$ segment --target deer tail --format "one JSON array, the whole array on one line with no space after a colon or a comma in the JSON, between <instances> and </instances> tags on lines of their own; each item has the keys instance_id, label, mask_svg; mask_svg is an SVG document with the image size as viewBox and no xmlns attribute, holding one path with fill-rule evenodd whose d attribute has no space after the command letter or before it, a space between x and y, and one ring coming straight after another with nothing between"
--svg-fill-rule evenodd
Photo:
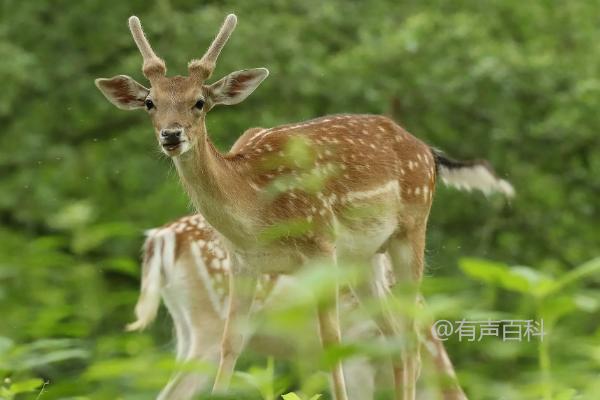
<instances>
[{"instance_id":1,"label":"deer tail","mask_svg":"<svg viewBox=\"0 0 600 400\"><path fill-rule=\"evenodd\" d=\"M140 293L135 309L136 320L126 326L126 331L131 331L142 330L154 321L160 304L161 289L163 285L163 267L174 263L174 252L175 238L173 232L156 229L146 231L146 239L143 246L142 251L143 256L142 267L141 288Z\"/></svg>"},{"instance_id":2,"label":"deer tail","mask_svg":"<svg viewBox=\"0 0 600 400\"><path fill-rule=\"evenodd\" d=\"M431 148L435 161L437 175L441 178L445 185L468 191L475 190L479 190L487 195L493 193L500 193L509 198L515 196L515 191L512 185L507 181L498 176L491 165L487 160L479 160L459 161L448 157L441 151L435 148Z\"/></svg>"}]
</instances>

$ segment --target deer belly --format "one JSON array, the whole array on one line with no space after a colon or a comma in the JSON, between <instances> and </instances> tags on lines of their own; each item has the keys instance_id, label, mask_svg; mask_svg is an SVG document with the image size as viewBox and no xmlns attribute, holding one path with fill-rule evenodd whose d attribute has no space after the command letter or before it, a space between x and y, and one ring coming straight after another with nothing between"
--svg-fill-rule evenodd
<instances>
[{"instance_id":1,"label":"deer belly","mask_svg":"<svg viewBox=\"0 0 600 400\"><path fill-rule=\"evenodd\" d=\"M379 219L376 221L370 220L361 226L354 221L352 224L344 224L344 221L338 221L336 228L337 233L336 246L338 259L370 259L373 255L377 253L397 228L397 221L395 213L387 218Z\"/></svg>"}]
</instances>

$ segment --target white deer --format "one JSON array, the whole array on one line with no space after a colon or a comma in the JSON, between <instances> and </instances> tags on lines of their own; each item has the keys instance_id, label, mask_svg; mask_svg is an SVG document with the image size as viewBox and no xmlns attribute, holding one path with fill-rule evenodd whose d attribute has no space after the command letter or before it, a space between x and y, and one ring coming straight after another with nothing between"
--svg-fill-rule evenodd
<instances>
[{"instance_id":1,"label":"white deer","mask_svg":"<svg viewBox=\"0 0 600 400\"><path fill-rule=\"evenodd\" d=\"M180 218L161 227L149 230L142 251L143 256L141 290L135 309L136 321L126 326L129 331L145 329L155 318L162 297L174 324L176 341L176 357L179 362L190 362L197 361L214 366L218 364L221 338L227 313L226 305L229 293L229 278L230 258L218 235L199 214ZM432 325L427 324L422 328L424 354L430 357L444 399L467 399L459 385L451 362L441 341L431 333ZM372 400L375 392L375 374L381 369L365 358L352 358L344 362L345 373L348 377L348 395L351 400ZM184 370L175 374L158 396L158 400L187 400L206 390L211 375L203 371ZM260 278L255 299L259 306L254 308L258 311L264 303L266 308L279 299L294 282L293 278L264 275ZM352 318L342 318L343 331L351 333L354 339L366 340L377 336L377 330L368 321ZM381 255L374 258L373 266L377 275L377 285L389 286L389 262ZM356 304L350 293L346 292L342 299L342 307L346 314L355 312ZM275 355L279 355L278 341L274 344L269 336L269 351L276 347ZM294 349L293 343L283 343L283 349Z\"/></svg>"},{"instance_id":2,"label":"white deer","mask_svg":"<svg viewBox=\"0 0 600 400\"><path fill-rule=\"evenodd\" d=\"M96 85L113 104L122 109L146 108L163 152L172 158L182 182L196 208L217 231L231 258L230 302L222 339L220 363L213 390L217 392L227 389L244 341L244 327L258 278L265 273L289 274L309 265L339 266L363 264L366 272L375 254L388 252L396 280L417 287L422 277L426 227L437 176L456 186L513 194L512 186L497 177L486 163L461 163L450 160L407 132L387 117L372 115L337 115L266 129L253 129L246 132L239 148L222 155L210 141L205 124L206 113L218 104L230 105L240 103L268 76L268 70L261 68L234 72L211 84L205 84L214 69L217 58L236 24L236 16L230 14L202 59L189 62L189 76L167 77L165 62L157 57L143 33L139 19L133 16L128 21L135 41L143 57L143 72L152 85L148 89L126 75L96 80ZM403 337L401 355L392 357L397 398L414 399L419 358L414 318L409 312L396 318L384 301L378 324L387 337ZM332 289L330 298L322 300L317 307L320 335L324 346L335 346L341 342L336 289ZM341 360L331 370L333 397L338 400L346 400L347 396ZM370 291L356 288L358 297L375 296ZM409 297L417 303L417 289Z\"/></svg>"}]
</instances>

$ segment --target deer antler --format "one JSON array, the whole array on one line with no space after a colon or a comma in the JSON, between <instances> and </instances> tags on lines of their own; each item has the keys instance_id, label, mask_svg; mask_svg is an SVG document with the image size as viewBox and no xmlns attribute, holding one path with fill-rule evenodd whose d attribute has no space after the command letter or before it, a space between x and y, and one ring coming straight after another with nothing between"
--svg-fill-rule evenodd
<instances>
[{"instance_id":1,"label":"deer antler","mask_svg":"<svg viewBox=\"0 0 600 400\"><path fill-rule=\"evenodd\" d=\"M225 19L223 24L219 32L206 52L200 60L194 59L188 65L189 73L201 80L205 80L209 78L214 70L215 69L216 61L221 51L235 28L237 21L237 17L233 14L229 14Z\"/></svg>"},{"instance_id":2,"label":"deer antler","mask_svg":"<svg viewBox=\"0 0 600 400\"><path fill-rule=\"evenodd\" d=\"M143 57L143 65L142 70L145 76L150 80L155 77L164 76L166 73L166 67L165 62L156 55L153 50L144 34L139 18L135 16L131 16L129 19L129 26L134 40Z\"/></svg>"}]
</instances>

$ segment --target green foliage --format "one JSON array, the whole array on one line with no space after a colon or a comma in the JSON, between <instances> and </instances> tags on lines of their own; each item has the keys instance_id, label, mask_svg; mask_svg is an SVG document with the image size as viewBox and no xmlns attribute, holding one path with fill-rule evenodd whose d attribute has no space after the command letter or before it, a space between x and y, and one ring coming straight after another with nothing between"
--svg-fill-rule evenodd
<instances>
[{"instance_id":1,"label":"green foliage","mask_svg":"<svg viewBox=\"0 0 600 400\"><path fill-rule=\"evenodd\" d=\"M16 382L10 382L10 380L5 380L5 384L0 389L0 395L2 399L10 400L14 399L16 395L31 392L42 387L41 391L45 385L43 379L29 379Z\"/></svg>"},{"instance_id":2,"label":"green foliage","mask_svg":"<svg viewBox=\"0 0 600 400\"><path fill-rule=\"evenodd\" d=\"M286 400L304 400L296 394L292 392L282 396L283 399ZM317 394L309 398L308 400L317 400L322 396Z\"/></svg>"},{"instance_id":3,"label":"green foliage","mask_svg":"<svg viewBox=\"0 0 600 400\"><path fill-rule=\"evenodd\" d=\"M202 54L227 12L235 11L241 21L219 60L215 78L242 68L268 66L271 75L247 101L231 109L216 109L207 117L210 136L224 150L248 127L281 124L338 112L389 114L417 136L459 158L485 157L516 187L517 197L511 202L438 188L428 230L428 272L423 287L431 314L440 319L485 318L543 318L549 335L541 343L445 342L468 394L475 399L595 398L599 390L599 232L597 227L600 160L597 111L600 107L600 31L597 2L432 0L427 2L387 0L360 1L276 0L190 2L181 0L52 2L4 0L0 3L0 123L3 128L0 142L0 399L148 399L155 395L177 368L171 355L169 318L162 313L150 333L124 334L123 327L131 318L139 282L138 254L143 231L192 211L169 161L160 157L146 115L115 110L93 86L94 78L128 73L141 82L141 59L125 25L128 15L139 14L157 52L166 59L171 74L184 74L187 61ZM265 321L268 329L296 338L303 357L265 363L263 355L244 354L238 376L242 392L269 400L286 391L328 394L322 370L331 360L361 353L377 360L395 350L370 341L320 353L310 326L313 304L299 292ZM314 154L301 143L291 145L285 156L307 166ZM295 222L265 232L265 240L309 229ZM332 280L310 270L301 280L322 292ZM321 176L308 172L303 184L310 188L322 184Z\"/></svg>"}]
</instances>

